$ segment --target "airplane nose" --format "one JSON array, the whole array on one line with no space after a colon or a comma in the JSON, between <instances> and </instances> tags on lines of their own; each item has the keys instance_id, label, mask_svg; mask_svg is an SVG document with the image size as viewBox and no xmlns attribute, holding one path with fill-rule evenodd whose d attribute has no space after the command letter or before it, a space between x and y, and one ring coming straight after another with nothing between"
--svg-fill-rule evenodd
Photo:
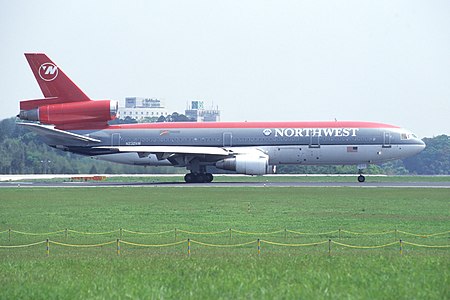
<instances>
[{"instance_id":1,"label":"airplane nose","mask_svg":"<svg viewBox=\"0 0 450 300\"><path fill-rule=\"evenodd\" d=\"M418 139L417 138L417 143L414 148L415 148L415 152L417 152L414 154L417 154L423 151L426 147L426 145L422 140Z\"/></svg>"}]
</instances>

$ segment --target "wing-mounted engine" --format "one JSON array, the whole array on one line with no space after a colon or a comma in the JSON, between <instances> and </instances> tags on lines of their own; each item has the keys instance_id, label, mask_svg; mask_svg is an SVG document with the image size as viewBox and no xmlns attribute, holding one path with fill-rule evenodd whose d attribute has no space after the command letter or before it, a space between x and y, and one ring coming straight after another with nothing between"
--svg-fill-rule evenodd
<instances>
[{"instance_id":1,"label":"wing-mounted engine","mask_svg":"<svg viewBox=\"0 0 450 300\"><path fill-rule=\"evenodd\" d=\"M51 100L44 99L42 100L35 100L23 101L20 103L21 107L19 118L23 120L32 121L37 121L43 124L54 125L58 128L63 129L76 129L88 125L107 125L108 121L115 119L117 113L118 107L117 101L105 100L72 102L51 104Z\"/></svg>"},{"instance_id":2,"label":"wing-mounted engine","mask_svg":"<svg viewBox=\"0 0 450 300\"><path fill-rule=\"evenodd\" d=\"M217 168L236 172L240 174L253 175L259 175L270 174L274 173L274 167L269 164L269 156L265 154L261 153L252 153L250 154L245 154L237 155L234 157L224 159L217 162L216 165Z\"/></svg>"}]
</instances>

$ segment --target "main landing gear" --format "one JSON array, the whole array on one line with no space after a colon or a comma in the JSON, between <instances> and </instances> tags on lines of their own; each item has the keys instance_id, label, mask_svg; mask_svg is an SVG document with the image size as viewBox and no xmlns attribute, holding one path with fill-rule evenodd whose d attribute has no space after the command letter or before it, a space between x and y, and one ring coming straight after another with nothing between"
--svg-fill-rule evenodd
<instances>
[{"instance_id":1,"label":"main landing gear","mask_svg":"<svg viewBox=\"0 0 450 300\"><path fill-rule=\"evenodd\" d=\"M189 173L184 176L185 183L209 183L213 181L213 175L210 173Z\"/></svg>"}]
</instances>

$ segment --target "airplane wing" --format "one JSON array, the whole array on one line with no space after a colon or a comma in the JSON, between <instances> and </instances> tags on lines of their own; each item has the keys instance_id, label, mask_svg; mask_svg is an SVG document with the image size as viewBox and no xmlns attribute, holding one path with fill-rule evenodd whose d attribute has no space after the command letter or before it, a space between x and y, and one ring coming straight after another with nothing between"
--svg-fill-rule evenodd
<instances>
[{"instance_id":1,"label":"airplane wing","mask_svg":"<svg viewBox=\"0 0 450 300\"><path fill-rule=\"evenodd\" d=\"M93 147L96 149L101 149L124 153L128 152L132 152L140 154L160 154L162 158L166 158L169 156L177 154L194 155L205 155L226 156L233 155L233 151L218 147L188 146L114 146L110 147L108 146L104 147L102 146L100 147Z\"/></svg>"},{"instance_id":2,"label":"airplane wing","mask_svg":"<svg viewBox=\"0 0 450 300\"><path fill-rule=\"evenodd\" d=\"M80 145L80 142L84 142L87 144L98 143L102 142L100 140L77 134L57 129L52 126L46 126L34 123L17 123L17 125L23 126L36 133L44 139L51 145L68 145L72 142L77 145Z\"/></svg>"},{"instance_id":3,"label":"airplane wing","mask_svg":"<svg viewBox=\"0 0 450 300\"><path fill-rule=\"evenodd\" d=\"M140 157L145 157L150 154L154 154L160 160L168 159L173 165L179 165L185 163L184 157L188 156L192 157L201 156L209 156L211 160L216 161L232 156L254 154L267 154L263 149L252 147L234 147L228 148L216 147L194 146L99 146L92 149L104 150L115 153L136 153Z\"/></svg>"}]
</instances>

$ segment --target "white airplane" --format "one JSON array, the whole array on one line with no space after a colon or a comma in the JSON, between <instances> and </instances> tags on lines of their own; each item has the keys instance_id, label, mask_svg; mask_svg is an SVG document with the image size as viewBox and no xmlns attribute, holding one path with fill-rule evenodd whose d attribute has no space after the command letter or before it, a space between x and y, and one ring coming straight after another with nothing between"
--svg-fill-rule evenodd
<instances>
[{"instance_id":1,"label":"white airplane","mask_svg":"<svg viewBox=\"0 0 450 300\"><path fill-rule=\"evenodd\" d=\"M21 101L19 118L26 121L20 124L39 134L48 145L55 148L108 161L126 164L148 166L166 166L185 167L190 171L185 177L185 182L211 182L214 176L206 170L209 165L220 169L233 171L240 174L259 175L273 173L277 165L284 164L315 165L357 165L360 172L358 181L362 182L366 179L361 172L368 164L379 163L411 156L421 152L426 145L415 135L408 130L392 125L368 122L256 122L162 123L109 125L108 121L115 119L118 105L116 101L106 100L92 100L67 77L65 73L44 54L34 53L24 54L44 95L43 99Z\"/></svg>"}]
</instances>

